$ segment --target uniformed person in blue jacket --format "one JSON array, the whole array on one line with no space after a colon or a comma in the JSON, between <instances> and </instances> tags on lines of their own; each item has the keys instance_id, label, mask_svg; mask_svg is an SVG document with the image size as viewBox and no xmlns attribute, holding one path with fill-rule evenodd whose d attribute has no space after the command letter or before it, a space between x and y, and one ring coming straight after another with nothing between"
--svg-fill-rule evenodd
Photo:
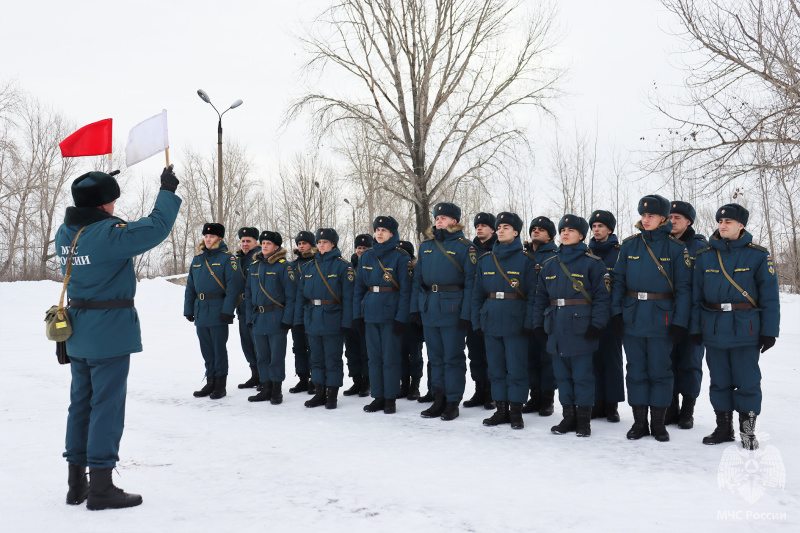
<instances>
[{"instance_id":1,"label":"uniformed person in blue jacket","mask_svg":"<svg viewBox=\"0 0 800 533\"><path fill-rule=\"evenodd\" d=\"M299 379L298 383L289 389L290 393L308 392L314 395L313 384L310 380L311 369L310 364L310 352L304 325L298 324L292 327L292 336L295 371ZM295 258L291 263L298 281L302 275L303 267L312 260L316 251L314 234L309 231L299 231L295 238L296 247L294 250Z\"/></svg>"},{"instance_id":2,"label":"uniformed person in blue jacket","mask_svg":"<svg viewBox=\"0 0 800 533\"><path fill-rule=\"evenodd\" d=\"M610 422L620 422L618 403L625 400L622 346L622 341L614 332L610 322L604 330L598 348L593 357L593 369L595 376L595 402L592 411L592 419L604 417ZM591 215L589 221L593 236L588 245L590 252L603 260L606 268L605 281L609 290L612 282L613 269L616 264L620 247L618 239L614 232L617 221L611 212L603 210L596 210Z\"/></svg>"},{"instance_id":3,"label":"uniformed person in blue jacket","mask_svg":"<svg viewBox=\"0 0 800 533\"><path fill-rule=\"evenodd\" d=\"M352 327L345 337L345 357L347 364L349 377L353 379L353 385L348 389L343 391L343 395L365 397L370 395L370 376L369 359L366 338L363 332ZM373 247L373 237L367 234L358 234L354 240L355 252L351 256L351 265L356 273L356 280L358 276L358 263L362 254Z\"/></svg>"},{"instance_id":4,"label":"uniformed person in blue jacket","mask_svg":"<svg viewBox=\"0 0 800 533\"><path fill-rule=\"evenodd\" d=\"M374 239L372 248L364 252L359 259L356 275L353 299L353 325L366 339L369 356L369 366L372 402L364 407L365 412L382 411L387 414L396 413L396 399L400 390L402 338L408 323L413 271L408 253L399 246L398 223L392 216L380 215L373 221Z\"/></svg>"},{"instance_id":5,"label":"uniformed person in blue jacket","mask_svg":"<svg viewBox=\"0 0 800 533\"><path fill-rule=\"evenodd\" d=\"M176 219L181 201L175 194L178 182L171 166L161 174L161 186L151 215L129 224L114 216L115 202L120 195L120 189L114 176L101 172L90 172L79 177L72 184L71 191L75 206L66 208L64 223L57 229L54 244L64 274L73 241L75 245L67 291L69 302L68 314L75 333L65 342L71 360L71 384L64 456L68 463L68 504L77 505L88 499L87 507L94 510L135 506L143 503L140 495L127 493L112 484L112 471L119 460L119 447L123 429L130 354L142 351L139 319L134 303L137 282L133 262L134 257L155 247L168 236ZM90 468L90 482L86 480L86 467Z\"/></svg>"},{"instance_id":6,"label":"uniformed person in blue jacket","mask_svg":"<svg viewBox=\"0 0 800 533\"><path fill-rule=\"evenodd\" d=\"M496 412L482 423L487 426L494 426L510 423L513 429L523 429L522 406L528 396L528 344L532 329L531 321L537 281L534 256L525 250L519 237L523 222L516 213L502 212L496 216L496 243L478 259L475 282L473 287L471 312L474 331L484 339L491 385L491 394L496 403Z\"/></svg>"},{"instance_id":7,"label":"uniformed person in blue jacket","mask_svg":"<svg viewBox=\"0 0 800 533\"><path fill-rule=\"evenodd\" d=\"M420 244L418 261L414 271L414 281L410 308L415 321L423 325L426 346L431 365L434 390L434 404L420 414L425 418L440 417L444 420L453 420L459 416L458 406L463 397L466 377L465 339L467 330L472 327L470 309L471 292L475 276L476 253L474 245L463 236L463 225L459 223L461 216L461 209L453 203L442 202L435 205L433 212L436 225L426 231L426 240Z\"/></svg>"},{"instance_id":8,"label":"uniformed person in blue jacket","mask_svg":"<svg viewBox=\"0 0 800 533\"><path fill-rule=\"evenodd\" d=\"M470 374L475 386L475 392L471 398L463 402L463 406L468 408L482 406L486 409L495 409L495 404L491 395L492 388L489 378L486 346L483 337L471 327L467 334L466 342ZM485 252L491 251L497 241L495 230L496 222L495 217L492 213L479 212L474 216L473 223L477 236L472 240L479 258Z\"/></svg>"},{"instance_id":9,"label":"uniformed person in blue jacket","mask_svg":"<svg viewBox=\"0 0 800 533\"><path fill-rule=\"evenodd\" d=\"M530 413L537 412L541 416L549 416L553 414L556 383L553 367L553 356L546 350L546 345L534 337L529 343L528 362L530 400L523 405L523 413ZM525 244L525 249L534 255L536 262L536 270L538 275L544 262L556 253L557 247L553 241L556 235L555 225L548 217L539 216L532 219L529 229L531 241Z\"/></svg>"},{"instance_id":10,"label":"uniformed person in blue jacket","mask_svg":"<svg viewBox=\"0 0 800 533\"><path fill-rule=\"evenodd\" d=\"M244 293L240 295L240 299L237 309L240 339L243 352L251 370L251 377L243 383L237 386L241 389L256 387L259 383L259 377L254 343L252 333L247 322L246 313L247 304L245 300L246 296ZM258 244L259 230L253 227L241 227L238 232L240 243L240 249L236 252L236 256L243 282L246 286L250 265L253 261L253 257L261 250Z\"/></svg>"},{"instance_id":11,"label":"uniformed person in blue jacket","mask_svg":"<svg viewBox=\"0 0 800 533\"><path fill-rule=\"evenodd\" d=\"M185 293L184 316L195 325L206 370L206 385L194 393L195 397L209 397L213 399L220 399L226 395L226 385L228 370L228 357L226 345L235 310L244 291L244 281L238 271L239 267L235 256L230 253L224 240L224 225L217 223L206 223L203 227L203 241L198 245L197 254L193 259L190 266Z\"/></svg>"},{"instance_id":12,"label":"uniformed person in blue jacket","mask_svg":"<svg viewBox=\"0 0 800 533\"><path fill-rule=\"evenodd\" d=\"M423 373L424 363L422 353L424 338L421 326L410 323L403 335L401 351L401 374L409 383L406 399L412 401L420 399L420 384ZM410 274L413 283L413 274L416 261L414 245L409 241L400 240L398 245L407 252L411 261ZM430 375L428 375L428 387L432 392L432 385L430 381ZM403 390L401 385L401 394Z\"/></svg>"},{"instance_id":13,"label":"uniformed person in blue jacket","mask_svg":"<svg viewBox=\"0 0 800 533\"><path fill-rule=\"evenodd\" d=\"M702 378L703 347L695 345L687 338L674 346L671 353L672 369L674 377L673 397L665 417L665 425L677 424L681 429L692 429L694 420L693 416L695 404L700 393ZM673 226L671 234L684 243L689 253L690 261L694 264L697 252L709 245L704 236L695 232L694 225L696 214L694 207L688 202L673 200L671 205L670 220ZM682 403L679 394L683 397Z\"/></svg>"},{"instance_id":14,"label":"uniformed person in blue jacket","mask_svg":"<svg viewBox=\"0 0 800 533\"><path fill-rule=\"evenodd\" d=\"M580 437L591 436L591 413L595 398L595 379L592 368L593 354L597 349L610 315L610 293L605 281L606 269L602 259L590 253L584 241L589 230L588 221L571 213L562 217L558 226L562 243L555 257L548 259L540 271L533 317L534 334L547 344L548 351L553 354L554 369L558 383L559 399L563 409L563 420L550 430L557 435L573 431Z\"/></svg>"},{"instance_id":15,"label":"uniformed person in blue jacket","mask_svg":"<svg viewBox=\"0 0 800 533\"><path fill-rule=\"evenodd\" d=\"M282 237L278 232L265 231L260 234L261 251L256 254L250 268L245 292L248 304L247 311L247 321L251 328L255 343L260 381L258 394L247 398L250 402L270 401L274 406L283 402L282 384L285 379L285 361L287 342L287 335L292 326L297 285L296 269L286 259L286 250L281 247Z\"/></svg>"},{"instance_id":16,"label":"uniformed person in blue jacket","mask_svg":"<svg viewBox=\"0 0 800 533\"><path fill-rule=\"evenodd\" d=\"M643 197L637 204L641 219L635 226L641 233L626 238L621 245L619 258L613 272L612 297L612 324L618 336L622 337L627 359L626 376L629 403L633 409L634 423L626 435L628 439L636 440L651 434L660 442L669 441L669 435L664 424L666 410L671 401L673 386L670 355L672 348L686 337L691 309L691 263L688 251L683 243L671 235L671 224L668 219L671 203L665 198L656 194ZM648 410L652 420L648 428Z\"/></svg>"},{"instance_id":17,"label":"uniformed person in blue jacket","mask_svg":"<svg viewBox=\"0 0 800 533\"><path fill-rule=\"evenodd\" d=\"M737 204L726 204L719 208L715 216L720 226L709 240L710 246L697 253L694 274L691 338L695 345L705 344L707 362L710 375L710 399L716 415L716 430L702 440L704 444L717 444L734 440L732 416L734 410L739 413L739 427L743 447L749 451L759 448L755 433L756 418L760 414L762 398L759 356L774 345L779 334L780 311L778 282L772 257L767 249L752 242L752 235L745 229L749 216L747 209Z\"/></svg>"},{"instance_id":18,"label":"uniformed person in blue jacket","mask_svg":"<svg viewBox=\"0 0 800 533\"><path fill-rule=\"evenodd\" d=\"M339 237L333 228L319 228L315 234L318 250L313 260L306 264L299 282L295 304L295 324L304 323L311 350L312 378L316 387L315 396L305 403L306 408L325 405L326 409L336 409L338 402L338 391L343 383L343 365L342 356L344 336L352 325L352 302L355 273L349 262L341 257L341 251L337 248Z\"/></svg>"}]
</instances>

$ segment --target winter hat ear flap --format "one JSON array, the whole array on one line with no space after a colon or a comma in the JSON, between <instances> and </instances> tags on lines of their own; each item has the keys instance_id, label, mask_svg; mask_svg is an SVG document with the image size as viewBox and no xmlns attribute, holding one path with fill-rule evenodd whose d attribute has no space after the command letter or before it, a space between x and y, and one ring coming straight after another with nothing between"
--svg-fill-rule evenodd
<instances>
[{"instance_id":1,"label":"winter hat ear flap","mask_svg":"<svg viewBox=\"0 0 800 533\"><path fill-rule=\"evenodd\" d=\"M670 214L679 214L683 216L689 220L693 224L695 220L696 214L695 208L691 204L687 202L675 200L671 205Z\"/></svg>"},{"instance_id":2,"label":"winter hat ear flap","mask_svg":"<svg viewBox=\"0 0 800 533\"><path fill-rule=\"evenodd\" d=\"M327 240L331 242L334 246L338 246L339 237L337 232L332 228L319 228L316 232L316 239L317 243L321 240Z\"/></svg>"},{"instance_id":3,"label":"winter hat ear flap","mask_svg":"<svg viewBox=\"0 0 800 533\"><path fill-rule=\"evenodd\" d=\"M719 208L716 214L716 220L718 223L721 219L725 218L737 221L746 226L749 219L749 211L744 207L735 203L725 204Z\"/></svg>"},{"instance_id":4,"label":"winter hat ear flap","mask_svg":"<svg viewBox=\"0 0 800 533\"><path fill-rule=\"evenodd\" d=\"M312 246L316 245L316 241L314 235L314 234L308 231L300 231L295 238L295 244L299 244L301 242L306 242Z\"/></svg>"},{"instance_id":5,"label":"winter hat ear flap","mask_svg":"<svg viewBox=\"0 0 800 533\"><path fill-rule=\"evenodd\" d=\"M473 223L473 227L476 227L480 224L484 224L495 230L496 225L496 218L493 214L482 212L480 212L475 215Z\"/></svg>"},{"instance_id":6,"label":"winter hat ear flap","mask_svg":"<svg viewBox=\"0 0 800 533\"><path fill-rule=\"evenodd\" d=\"M534 227L539 227L547 231L551 239L555 238L556 233L556 229L554 224L549 218L542 216L536 217L531 221L529 228L529 234L532 233Z\"/></svg>"},{"instance_id":7,"label":"winter hat ear flap","mask_svg":"<svg viewBox=\"0 0 800 533\"><path fill-rule=\"evenodd\" d=\"M71 192L76 207L98 207L112 202L120 197L120 189L117 180L110 175L102 172L93 171L82 175L73 181L71 188Z\"/></svg>"},{"instance_id":8,"label":"winter hat ear flap","mask_svg":"<svg viewBox=\"0 0 800 533\"><path fill-rule=\"evenodd\" d=\"M356 236L354 246L356 247L363 246L368 248L372 248L373 244L373 239L371 235L365 234L360 234Z\"/></svg>"},{"instance_id":9,"label":"winter hat ear flap","mask_svg":"<svg viewBox=\"0 0 800 533\"><path fill-rule=\"evenodd\" d=\"M264 240L271 242L275 245L280 247L282 244L282 238L280 234L276 232L270 231L263 231L260 235L259 242L266 241Z\"/></svg>"},{"instance_id":10,"label":"winter hat ear flap","mask_svg":"<svg viewBox=\"0 0 800 533\"><path fill-rule=\"evenodd\" d=\"M558 228L560 233L562 229L567 228L576 230L582 235L584 240L588 233L588 222L584 219L575 215L568 214L563 216L559 222Z\"/></svg>"},{"instance_id":11,"label":"winter hat ear flap","mask_svg":"<svg viewBox=\"0 0 800 533\"><path fill-rule=\"evenodd\" d=\"M501 224L507 224L511 225L514 230L519 234L521 231L523 223L519 216L515 213L507 212L500 212L495 219L497 227Z\"/></svg>"},{"instance_id":12,"label":"winter hat ear flap","mask_svg":"<svg viewBox=\"0 0 800 533\"><path fill-rule=\"evenodd\" d=\"M239 239L246 237L251 237L257 240L259 239L259 232L257 228L253 227L243 227L239 229L238 234Z\"/></svg>"},{"instance_id":13,"label":"winter hat ear flap","mask_svg":"<svg viewBox=\"0 0 800 533\"><path fill-rule=\"evenodd\" d=\"M461 208L454 204L449 202L441 202L434 206L433 214L434 220L436 216L443 215L455 219L457 222L460 221L461 215Z\"/></svg>"},{"instance_id":14,"label":"winter hat ear flap","mask_svg":"<svg viewBox=\"0 0 800 533\"><path fill-rule=\"evenodd\" d=\"M609 231L613 233L615 229L616 224L616 220L614 216L611 212L603 210L595 210L591 215L589 222L591 224L598 222L603 224L608 227Z\"/></svg>"},{"instance_id":15,"label":"winter hat ear flap","mask_svg":"<svg viewBox=\"0 0 800 533\"><path fill-rule=\"evenodd\" d=\"M206 223L203 228L202 234L205 235L209 234L219 236L217 237L224 238L225 233L225 229L223 225L218 223Z\"/></svg>"},{"instance_id":16,"label":"winter hat ear flap","mask_svg":"<svg viewBox=\"0 0 800 533\"><path fill-rule=\"evenodd\" d=\"M670 211L671 204L665 197L655 194L643 197L639 202L638 207L638 213L641 215L646 214L652 214L662 216L668 219Z\"/></svg>"}]
</instances>

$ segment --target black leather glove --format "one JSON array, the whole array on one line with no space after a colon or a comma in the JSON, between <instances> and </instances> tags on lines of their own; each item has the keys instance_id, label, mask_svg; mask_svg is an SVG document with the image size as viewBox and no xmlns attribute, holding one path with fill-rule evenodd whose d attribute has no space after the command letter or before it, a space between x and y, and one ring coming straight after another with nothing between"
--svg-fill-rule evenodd
<instances>
[{"instance_id":1,"label":"black leather glove","mask_svg":"<svg viewBox=\"0 0 800 533\"><path fill-rule=\"evenodd\" d=\"M175 193L179 182L173 170L173 166L172 163L169 167L165 168L161 175L161 185L160 190L166 190Z\"/></svg>"},{"instance_id":2,"label":"black leather glove","mask_svg":"<svg viewBox=\"0 0 800 533\"><path fill-rule=\"evenodd\" d=\"M542 326L541 326L534 328L533 333L534 337L538 340L543 343L546 343L548 339L548 336Z\"/></svg>"},{"instance_id":3,"label":"black leather glove","mask_svg":"<svg viewBox=\"0 0 800 533\"><path fill-rule=\"evenodd\" d=\"M613 316L611 320L612 327L616 336L622 338L624 334L624 321L622 315L618 314Z\"/></svg>"},{"instance_id":4,"label":"black leather glove","mask_svg":"<svg viewBox=\"0 0 800 533\"><path fill-rule=\"evenodd\" d=\"M290 330L292 329L292 325L284 322L281 322L280 324L280 328L286 330Z\"/></svg>"},{"instance_id":5,"label":"black leather glove","mask_svg":"<svg viewBox=\"0 0 800 533\"><path fill-rule=\"evenodd\" d=\"M759 343L758 347L759 347L761 353L765 352L772 347L773 347L776 341L776 337L759 335Z\"/></svg>"},{"instance_id":6,"label":"black leather glove","mask_svg":"<svg viewBox=\"0 0 800 533\"><path fill-rule=\"evenodd\" d=\"M584 334L584 339L589 340L598 340L603 336L603 331L595 326L590 324Z\"/></svg>"},{"instance_id":7,"label":"black leather glove","mask_svg":"<svg viewBox=\"0 0 800 533\"><path fill-rule=\"evenodd\" d=\"M354 329L363 336L365 333L365 322L363 318L356 318L358 319L353 319L352 324L353 329Z\"/></svg>"},{"instance_id":8,"label":"black leather glove","mask_svg":"<svg viewBox=\"0 0 800 533\"><path fill-rule=\"evenodd\" d=\"M703 337L701 333L695 333L697 334L693 334L689 335L690 343L691 341L694 345L701 346L703 341Z\"/></svg>"},{"instance_id":9,"label":"black leather glove","mask_svg":"<svg viewBox=\"0 0 800 533\"><path fill-rule=\"evenodd\" d=\"M477 335L481 337L485 336L484 335L484 333L482 329L478 328L479 329L473 329L473 332Z\"/></svg>"},{"instance_id":10,"label":"black leather glove","mask_svg":"<svg viewBox=\"0 0 800 533\"><path fill-rule=\"evenodd\" d=\"M184 315L186 319L190 322L194 322L195 318L194 315Z\"/></svg>"},{"instance_id":11,"label":"black leather glove","mask_svg":"<svg viewBox=\"0 0 800 533\"><path fill-rule=\"evenodd\" d=\"M410 322L418 326L422 325L421 313L417 312L413 313L412 312L409 316Z\"/></svg>"},{"instance_id":12,"label":"black leather glove","mask_svg":"<svg viewBox=\"0 0 800 533\"><path fill-rule=\"evenodd\" d=\"M403 323L396 320L394 320L393 325L393 330L394 334L402 336L405 333L406 329L406 324Z\"/></svg>"},{"instance_id":13,"label":"black leather glove","mask_svg":"<svg viewBox=\"0 0 800 533\"><path fill-rule=\"evenodd\" d=\"M301 323L293 326L296 331L300 334L305 334L305 327L303 323Z\"/></svg>"},{"instance_id":14,"label":"black leather glove","mask_svg":"<svg viewBox=\"0 0 800 533\"><path fill-rule=\"evenodd\" d=\"M347 335L351 330L351 328L345 327L342 326L340 329L341 333L345 335Z\"/></svg>"},{"instance_id":15,"label":"black leather glove","mask_svg":"<svg viewBox=\"0 0 800 533\"><path fill-rule=\"evenodd\" d=\"M467 330L471 329L472 325L471 321L463 319L459 319L458 326L456 327L460 330Z\"/></svg>"},{"instance_id":16,"label":"black leather glove","mask_svg":"<svg viewBox=\"0 0 800 533\"><path fill-rule=\"evenodd\" d=\"M534 332L533 330L526 327L523 327L521 331L522 335L525 337L530 337L534 336Z\"/></svg>"},{"instance_id":17,"label":"black leather glove","mask_svg":"<svg viewBox=\"0 0 800 533\"><path fill-rule=\"evenodd\" d=\"M686 338L688 332L687 328L673 324L671 324L668 329L668 336L673 344L678 344Z\"/></svg>"},{"instance_id":18,"label":"black leather glove","mask_svg":"<svg viewBox=\"0 0 800 533\"><path fill-rule=\"evenodd\" d=\"M229 324L233 322L234 316L225 313L221 313L220 316L221 320Z\"/></svg>"}]
</instances>

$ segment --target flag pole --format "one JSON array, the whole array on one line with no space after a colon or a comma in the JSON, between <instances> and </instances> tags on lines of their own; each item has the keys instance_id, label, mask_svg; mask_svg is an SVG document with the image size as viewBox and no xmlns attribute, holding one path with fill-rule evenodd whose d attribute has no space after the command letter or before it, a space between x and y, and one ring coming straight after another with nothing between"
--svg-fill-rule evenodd
<instances>
[{"instance_id":1,"label":"flag pole","mask_svg":"<svg viewBox=\"0 0 800 533\"><path fill-rule=\"evenodd\" d=\"M108 156L108 172L110 173L112 169L112 153L109 153Z\"/></svg>"},{"instance_id":2,"label":"flag pole","mask_svg":"<svg viewBox=\"0 0 800 533\"><path fill-rule=\"evenodd\" d=\"M166 165L167 169L170 165L169 154L169 149L167 146L165 149L166 163Z\"/></svg>"}]
</instances>

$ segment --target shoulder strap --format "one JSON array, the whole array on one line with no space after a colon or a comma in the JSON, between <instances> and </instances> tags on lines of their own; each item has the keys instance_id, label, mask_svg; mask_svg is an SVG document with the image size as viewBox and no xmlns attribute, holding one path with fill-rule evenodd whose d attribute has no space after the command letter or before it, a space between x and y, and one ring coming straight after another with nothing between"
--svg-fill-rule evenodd
<instances>
[{"instance_id":1,"label":"shoulder strap","mask_svg":"<svg viewBox=\"0 0 800 533\"><path fill-rule=\"evenodd\" d=\"M599 256L595 255L590 252L585 252L585 254L586 256L596 260L602 260Z\"/></svg>"},{"instance_id":2,"label":"shoulder strap","mask_svg":"<svg viewBox=\"0 0 800 533\"><path fill-rule=\"evenodd\" d=\"M646 241L643 234L641 234L642 241L647 249L651 257L655 263L658 268L660 272L667 280L671 289L672 294L674 295L674 286L668 275L663 267L656 257Z\"/></svg>"},{"instance_id":3,"label":"shoulder strap","mask_svg":"<svg viewBox=\"0 0 800 533\"><path fill-rule=\"evenodd\" d=\"M555 256L559 264L559 265L563 271L572 282L574 289L579 291L586 299L589 304L592 304L592 299L586 290L581 281L573 277L573 276L569 271L558 255Z\"/></svg>"},{"instance_id":4,"label":"shoulder strap","mask_svg":"<svg viewBox=\"0 0 800 533\"><path fill-rule=\"evenodd\" d=\"M509 285L521 296L523 300L527 300L525 296L519 288L519 281L515 286L509 279L504 271L499 264L495 252L490 252L493 258L498 271L499 271Z\"/></svg>"},{"instance_id":5,"label":"shoulder strap","mask_svg":"<svg viewBox=\"0 0 800 533\"><path fill-rule=\"evenodd\" d=\"M64 298L69 280L71 276L72 259L77 242L79 236L87 226L83 226L76 234L72 242L67 260L67 266L63 284L62 291L59 302L58 307L57 315L60 320L63 320L64 316Z\"/></svg>"},{"instance_id":6,"label":"shoulder strap","mask_svg":"<svg viewBox=\"0 0 800 533\"><path fill-rule=\"evenodd\" d=\"M624 243L637 237L637 235L635 234L630 236L629 236L624 239L623 240L622 242ZM641 235L641 234L642 233L638 234Z\"/></svg>"},{"instance_id":7,"label":"shoulder strap","mask_svg":"<svg viewBox=\"0 0 800 533\"><path fill-rule=\"evenodd\" d=\"M757 244L755 244L751 242L751 243L748 244L748 246L763 252L768 252L768 250L767 248Z\"/></svg>"},{"instance_id":8,"label":"shoulder strap","mask_svg":"<svg viewBox=\"0 0 800 533\"><path fill-rule=\"evenodd\" d=\"M708 246L696 252L696 256L698 255L706 252L712 250L713 247L712 246Z\"/></svg>"},{"instance_id":9,"label":"shoulder strap","mask_svg":"<svg viewBox=\"0 0 800 533\"><path fill-rule=\"evenodd\" d=\"M215 280L223 290L224 291L226 291L226 287L220 281L214 273L209 264L207 260L204 255L204 260L207 267L210 273Z\"/></svg>"},{"instance_id":10,"label":"shoulder strap","mask_svg":"<svg viewBox=\"0 0 800 533\"><path fill-rule=\"evenodd\" d=\"M677 238L670 234L668 237L671 240L682 246L685 246L685 242L682 240Z\"/></svg>"},{"instance_id":11,"label":"shoulder strap","mask_svg":"<svg viewBox=\"0 0 800 533\"><path fill-rule=\"evenodd\" d=\"M275 304L282 308L285 308L285 306L279 302L274 299L264 288L261 282L260 273L262 263L260 260L259 263L257 275L259 286L264 295L271 301Z\"/></svg>"},{"instance_id":12,"label":"shoulder strap","mask_svg":"<svg viewBox=\"0 0 800 533\"><path fill-rule=\"evenodd\" d=\"M387 281L391 281L395 287L399 289L399 285L395 280L391 273L389 273L382 263L377 254L375 254L376 259L384 273L384 279Z\"/></svg>"},{"instance_id":13,"label":"shoulder strap","mask_svg":"<svg viewBox=\"0 0 800 533\"><path fill-rule=\"evenodd\" d=\"M729 275L725 269L719 250L716 250L717 255L719 262L721 270L727 279L747 300L752 304L754 308L758 309L758 306L754 299L750 296L748 292L742 289Z\"/></svg>"},{"instance_id":14,"label":"shoulder strap","mask_svg":"<svg viewBox=\"0 0 800 533\"><path fill-rule=\"evenodd\" d=\"M328 283L320 268L316 259L313 260L313 261L318 272L323 282L328 289L331 294L337 302L338 304L342 304L341 300L332 289Z\"/></svg>"},{"instance_id":15,"label":"shoulder strap","mask_svg":"<svg viewBox=\"0 0 800 533\"><path fill-rule=\"evenodd\" d=\"M534 255L528 251L527 250L523 250L523 254L531 260L535 262L536 262L536 259Z\"/></svg>"},{"instance_id":16,"label":"shoulder strap","mask_svg":"<svg viewBox=\"0 0 800 533\"><path fill-rule=\"evenodd\" d=\"M442 254L456 267L459 272L463 274L464 270L454 258L449 255L441 244L438 240L434 238L433 241Z\"/></svg>"}]
</instances>

